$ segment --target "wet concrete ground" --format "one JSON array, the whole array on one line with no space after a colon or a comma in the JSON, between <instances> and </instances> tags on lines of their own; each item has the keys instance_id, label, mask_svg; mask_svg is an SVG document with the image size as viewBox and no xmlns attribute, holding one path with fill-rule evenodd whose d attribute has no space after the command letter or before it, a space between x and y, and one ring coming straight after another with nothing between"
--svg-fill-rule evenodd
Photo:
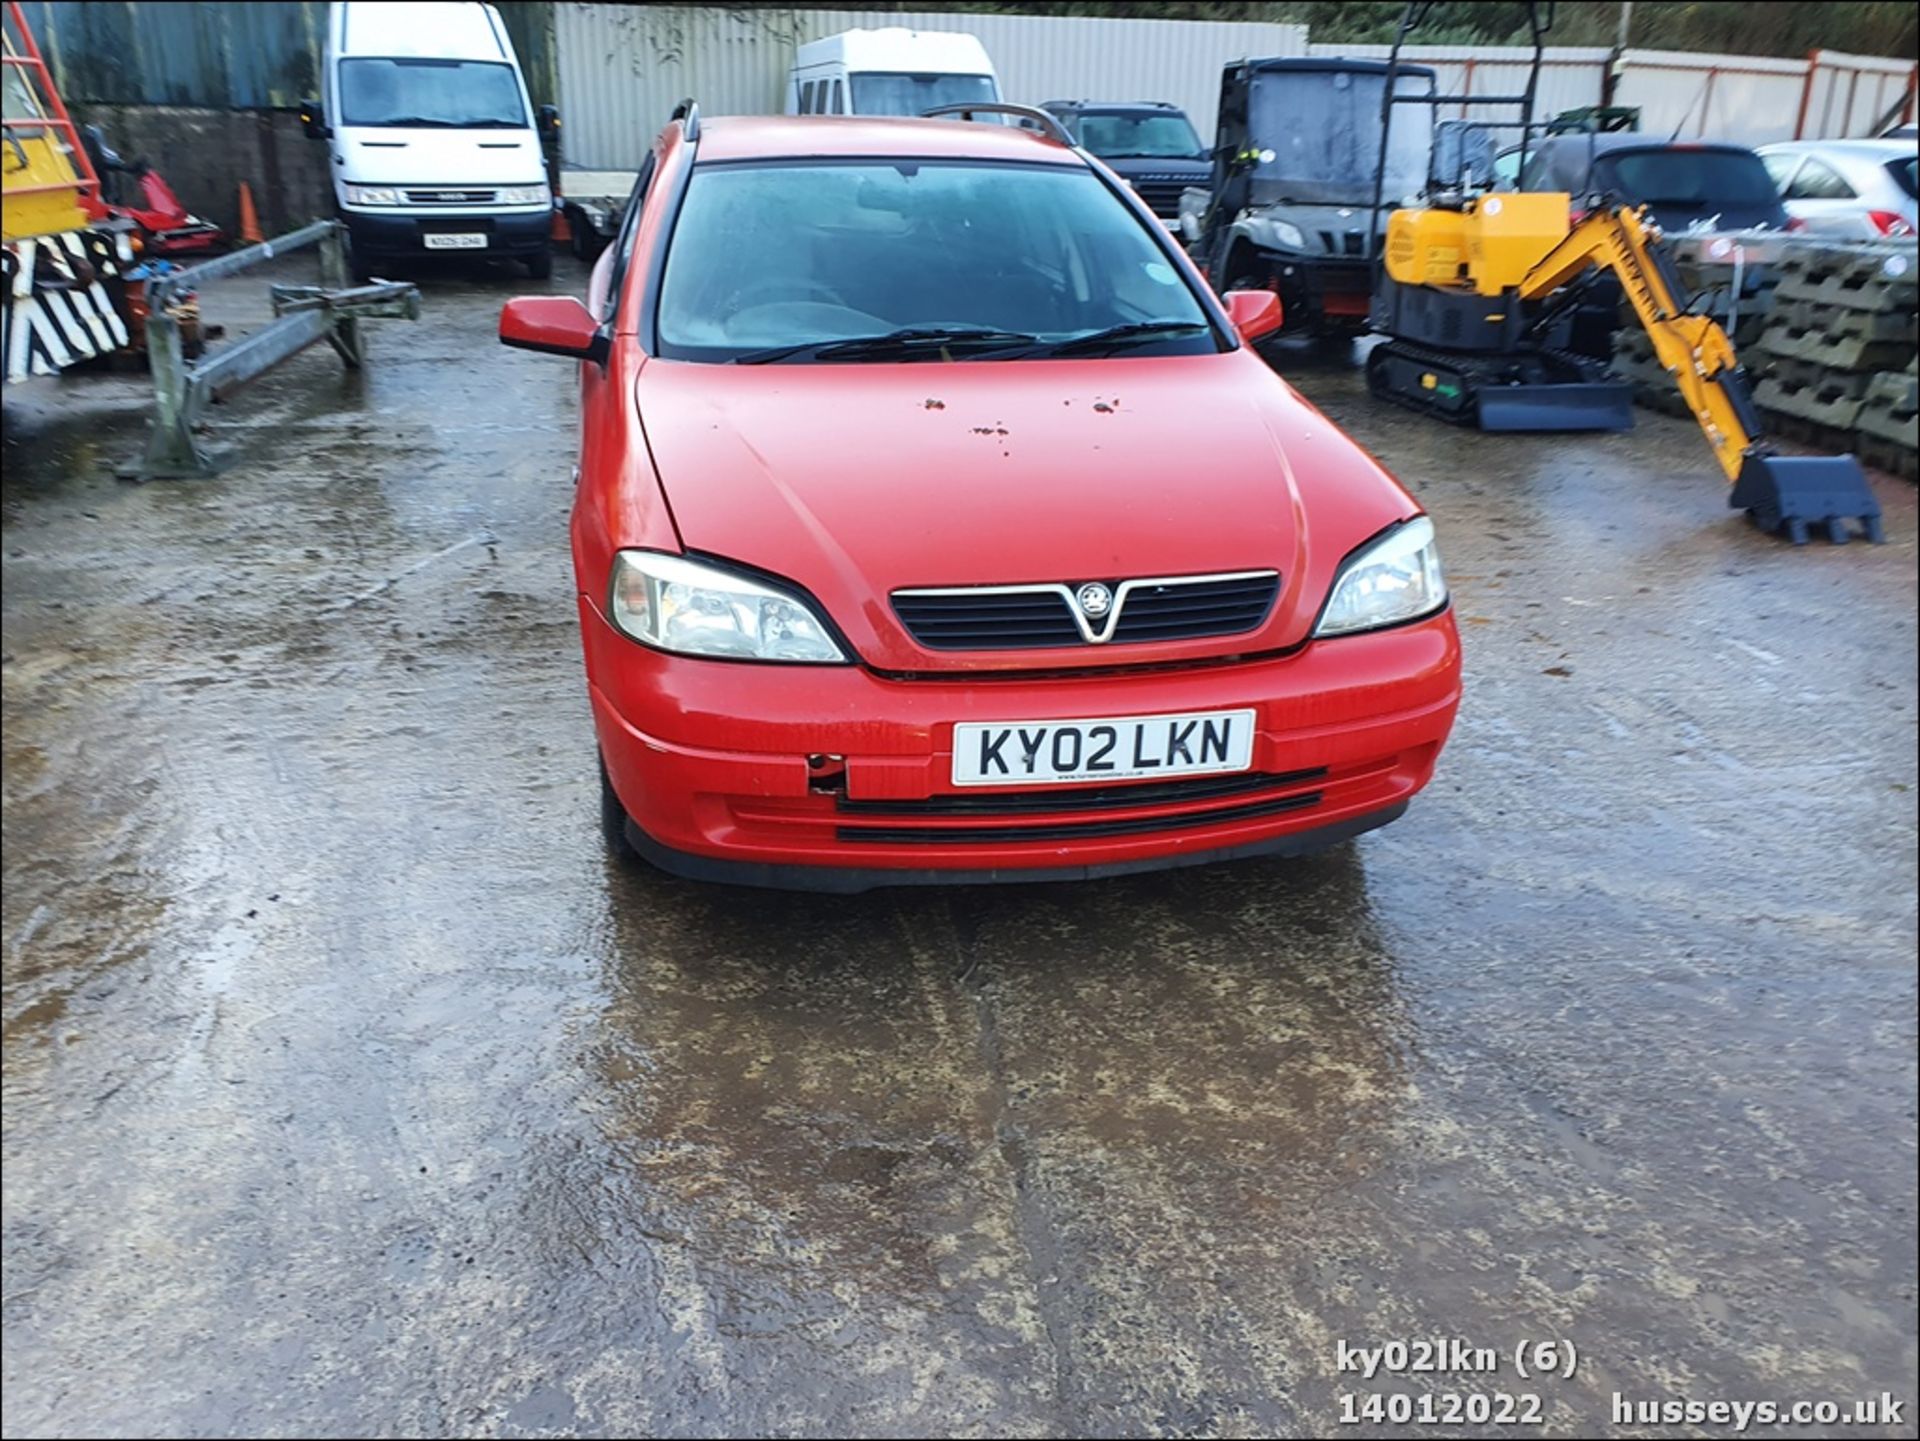
<instances>
[{"instance_id":1,"label":"wet concrete ground","mask_svg":"<svg viewBox=\"0 0 1920 1441\"><path fill-rule=\"evenodd\" d=\"M361 379L312 351L224 411L217 438L241 457L219 480L130 487L108 471L139 445L139 382L88 377L8 393L5 453L5 1428L8 1434L1328 1433L1343 1395L1538 1391L1549 1434L1605 1432L1614 1392L1635 1400L1905 1398L1910 1436L1915 1406L1915 490L1882 482L1891 545L1793 551L1733 518L1699 436L1655 415L1624 437L1480 437L1372 406L1349 369L1300 363L1299 383L1415 487L1437 518L1468 649L1468 699L1436 784L1400 823L1329 855L1091 884L829 898L728 892L615 869L603 857L565 537L576 406L568 366L492 343L507 278L427 280L427 320L379 325ZM1337 1346L1440 1335L1499 1351L1498 1374L1365 1380L1335 1373ZM1527 1383L1511 1367L1518 1341L1574 1341L1575 1377Z\"/></svg>"}]
</instances>

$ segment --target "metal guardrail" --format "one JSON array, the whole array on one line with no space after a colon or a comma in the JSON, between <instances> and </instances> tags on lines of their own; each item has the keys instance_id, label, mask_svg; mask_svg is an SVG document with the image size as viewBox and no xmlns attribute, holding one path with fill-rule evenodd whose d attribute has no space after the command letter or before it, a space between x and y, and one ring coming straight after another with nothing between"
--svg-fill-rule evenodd
<instances>
[{"instance_id":1,"label":"metal guardrail","mask_svg":"<svg viewBox=\"0 0 1920 1441\"><path fill-rule=\"evenodd\" d=\"M323 220L268 241L154 279L147 284L147 348L155 395L153 425L146 451L135 472L140 479L207 476L216 472L219 464L201 447L195 432L207 406L281 362L323 339L330 343L348 369L359 369L365 359L358 321L373 317L418 318L420 310L418 287L404 281L349 287L342 224ZM317 246L320 252L321 286L271 286L274 322L190 365L185 358L182 330L170 307L186 294L280 256Z\"/></svg>"}]
</instances>

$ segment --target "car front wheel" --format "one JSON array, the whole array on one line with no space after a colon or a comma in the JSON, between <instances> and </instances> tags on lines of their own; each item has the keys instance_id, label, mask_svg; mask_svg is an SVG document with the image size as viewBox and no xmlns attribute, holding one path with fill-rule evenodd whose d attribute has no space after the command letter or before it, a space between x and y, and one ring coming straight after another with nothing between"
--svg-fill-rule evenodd
<instances>
[{"instance_id":1,"label":"car front wheel","mask_svg":"<svg viewBox=\"0 0 1920 1441\"><path fill-rule=\"evenodd\" d=\"M609 857L622 866L634 867L639 865L641 858L628 839L626 828L628 816L611 784L603 760L599 765L602 831Z\"/></svg>"}]
</instances>

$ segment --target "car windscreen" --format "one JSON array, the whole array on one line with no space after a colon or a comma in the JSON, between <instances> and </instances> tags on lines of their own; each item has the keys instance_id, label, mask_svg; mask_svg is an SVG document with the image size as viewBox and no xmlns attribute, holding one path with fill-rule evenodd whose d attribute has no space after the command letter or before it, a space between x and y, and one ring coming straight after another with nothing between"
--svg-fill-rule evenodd
<instances>
[{"instance_id":1,"label":"car windscreen","mask_svg":"<svg viewBox=\"0 0 1920 1441\"><path fill-rule=\"evenodd\" d=\"M1920 167L1920 159L1908 157L1888 164L1887 169L1903 192L1910 197L1916 197L1916 172Z\"/></svg>"},{"instance_id":2,"label":"car windscreen","mask_svg":"<svg viewBox=\"0 0 1920 1441\"><path fill-rule=\"evenodd\" d=\"M514 67L505 63L411 58L351 58L340 61L338 76L340 123L348 126L389 127L520 128L528 124Z\"/></svg>"},{"instance_id":3,"label":"car windscreen","mask_svg":"<svg viewBox=\"0 0 1920 1441\"><path fill-rule=\"evenodd\" d=\"M1253 154L1253 197L1257 203L1363 205L1371 202L1380 161L1381 109L1386 73L1287 69L1256 72L1249 91L1248 145ZM1432 141L1432 106L1402 103L1394 105L1383 195L1390 205L1423 189ZM1433 80L1430 74L1400 74L1395 89L1400 94L1432 94Z\"/></svg>"},{"instance_id":4,"label":"car windscreen","mask_svg":"<svg viewBox=\"0 0 1920 1441\"><path fill-rule=\"evenodd\" d=\"M671 236L658 296L657 335L660 354L686 359L729 360L764 349L887 335L905 329L992 331L1032 338L1040 348L1120 326L1157 322L1197 328L1130 353L1182 353L1216 349L1207 313L1186 279L1132 211L1086 167L1011 163L858 160L712 163L695 166Z\"/></svg>"},{"instance_id":5,"label":"car windscreen","mask_svg":"<svg viewBox=\"0 0 1920 1441\"><path fill-rule=\"evenodd\" d=\"M1203 159L1201 143L1187 117L1181 113L1154 113L1081 111L1072 123L1080 143L1090 152L1105 159L1138 158Z\"/></svg>"},{"instance_id":6,"label":"car windscreen","mask_svg":"<svg viewBox=\"0 0 1920 1441\"><path fill-rule=\"evenodd\" d=\"M1749 151L1676 148L1600 155L1593 165L1593 189L1616 191L1629 200L1660 206L1691 207L1776 206L1780 194L1762 162Z\"/></svg>"},{"instance_id":7,"label":"car windscreen","mask_svg":"<svg viewBox=\"0 0 1920 1441\"><path fill-rule=\"evenodd\" d=\"M854 113L865 115L918 116L935 107L973 102L997 101L995 82L991 76L976 74L856 72L849 76Z\"/></svg>"}]
</instances>

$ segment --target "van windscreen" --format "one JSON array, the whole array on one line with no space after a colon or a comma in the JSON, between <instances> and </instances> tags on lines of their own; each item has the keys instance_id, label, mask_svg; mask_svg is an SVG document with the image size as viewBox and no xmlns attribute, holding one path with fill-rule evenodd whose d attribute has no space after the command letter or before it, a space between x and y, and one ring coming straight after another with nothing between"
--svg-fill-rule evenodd
<instances>
[{"instance_id":1,"label":"van windscreen","mask_svg":"<svg viewBox=\"0 0 1920 1441\"><path fill-rule=\"evenodd\" d=\"M864 115L919 116L930 108L974 102L992 102L999 99L993 77L980 74L855 72L850 77L854 113Z\"/></svg>"},{"instance_id":2,"label":"van windscreen","mask_svg":"<svg viewBox=\"0 0 1920 1441\"><path fill-rule=\"evenodd\" d=\"M339 64L340 123L347 126L386 127L521 128L528 124L517 77L512 66L495 62L406 58L348 58Z\"/></svg>"}]
</instances>

